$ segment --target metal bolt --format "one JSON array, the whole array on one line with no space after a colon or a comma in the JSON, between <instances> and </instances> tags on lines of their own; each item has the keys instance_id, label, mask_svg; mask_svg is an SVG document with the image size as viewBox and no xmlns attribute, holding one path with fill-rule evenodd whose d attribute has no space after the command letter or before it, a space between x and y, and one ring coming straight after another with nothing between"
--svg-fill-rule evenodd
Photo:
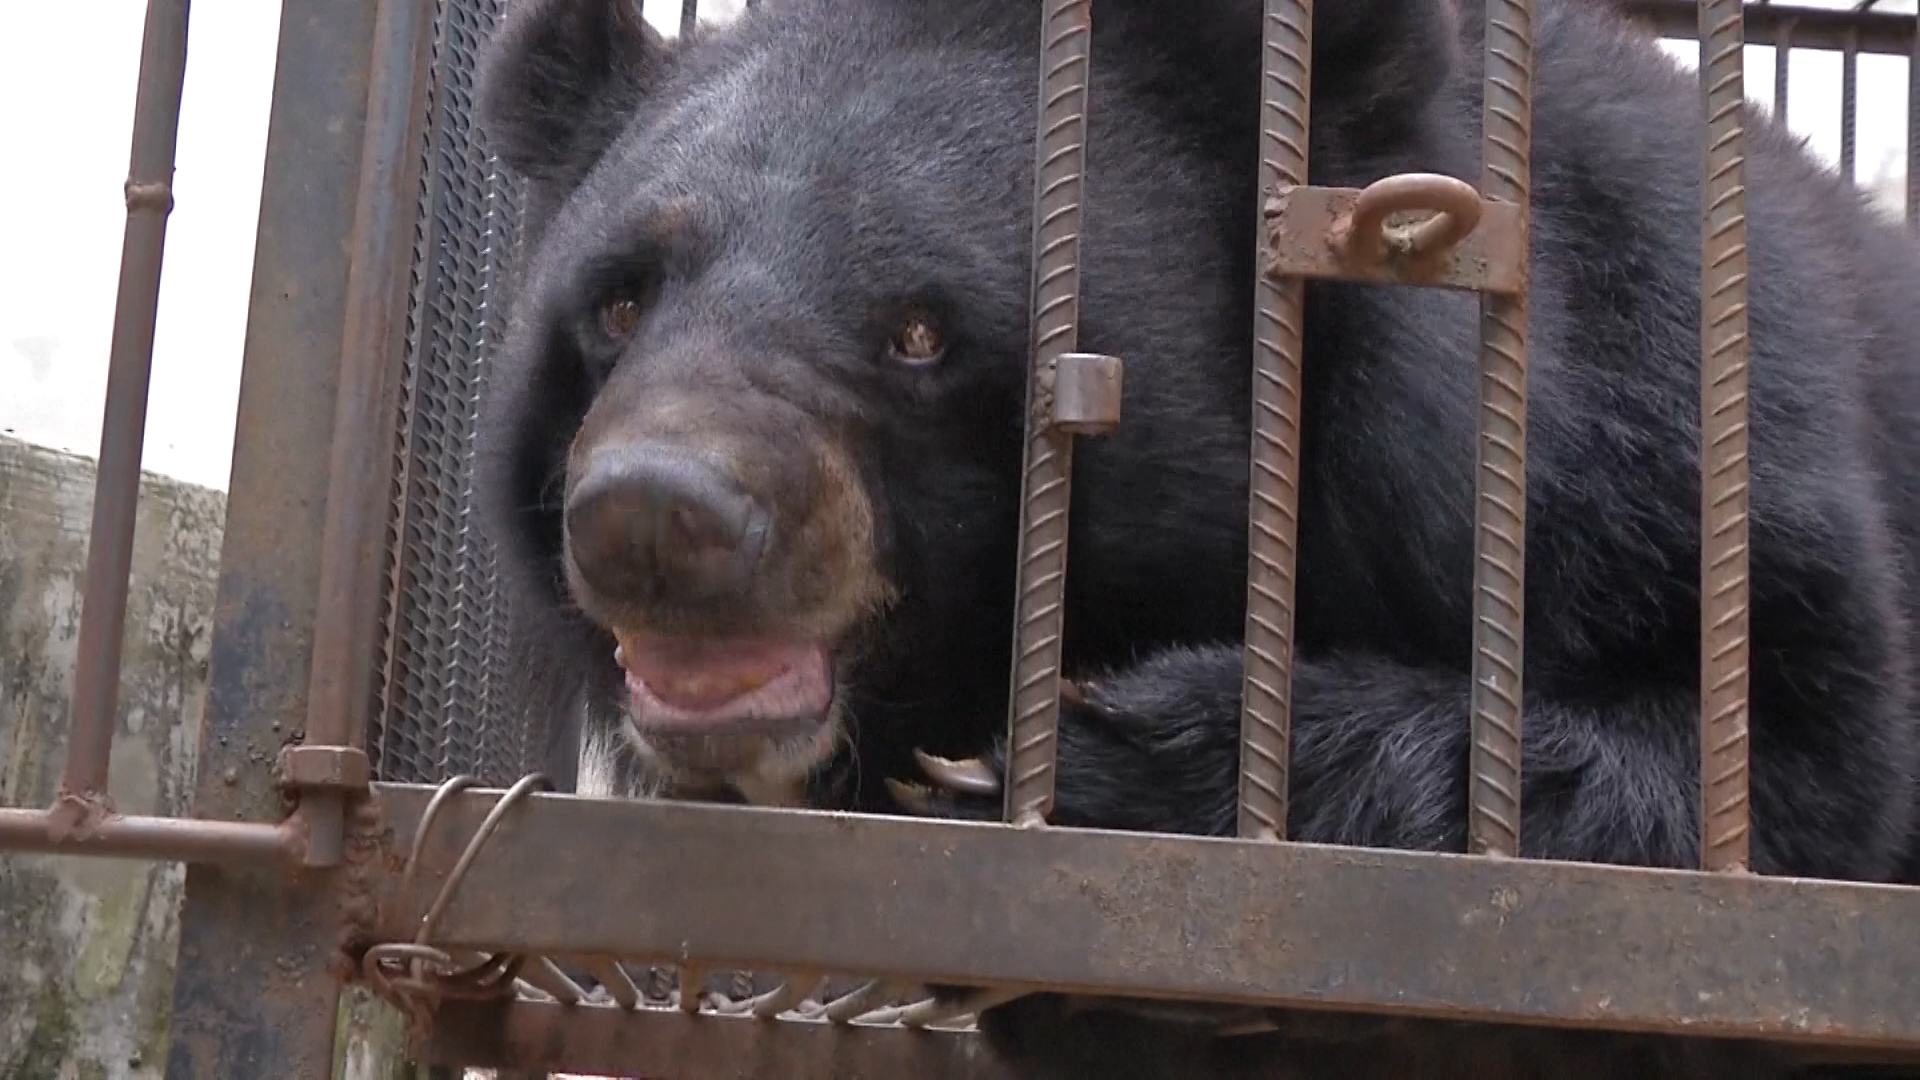
<instances>
[{"instance_id":1,"label":"metal bolt","mask_svg":"<svg viewBox=\"0 0 1920 1080\"><path fill-rule=\"evenodd\" d=\"M340 746L291 746L282 751L279 758L278 777L280 786L297 789L314 789L344 791L364 791L371 781L370 761L362 749Z\"/></svg>"}]
</instances>

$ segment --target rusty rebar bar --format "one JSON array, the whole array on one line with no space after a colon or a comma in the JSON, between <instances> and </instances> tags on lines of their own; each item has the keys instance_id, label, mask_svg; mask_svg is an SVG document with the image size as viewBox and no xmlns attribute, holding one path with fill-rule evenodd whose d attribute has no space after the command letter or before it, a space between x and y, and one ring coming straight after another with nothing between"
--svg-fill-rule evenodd
<instances>
[{"instance_id":1,"label":"rusty rebar bar","mask_svg":"<svg viewBox=\"0 0 1920 1080\"><path fill-rule=\"evenodd\" d=\"M1914 34L1909 52L1908 121L1905 163L1906 187L1906 219L1911 229L1920 230L1920 157L1916 156L1920 148L1920 12L1913 19Z\"/></svg>"},{"instance_id":2,"label":"rusty rebar bar","mask_svg":"<svg viewBox=\"0 0 1920 1080\"><path fill-rule=\"evenodd\" d=\"M127 213L111 345L77 649L70 735L61 787L63 795L106 800L116 711L154 340L168 219L173 205L172 182L187 56L189 0L149 0L138 76L129 175L124 187Z\"/></svg>"},{"instance_id":3,"label":"rusty rebar bar","mask_svg":"<svg viewBox=\"0 0 1920 1080\"><path fill-rule=\"evenodd\" d=\"M1272 277L1262 269L1256 276L1256 318L1253 353L1247 605L1245 628L1238 831L1244 838L1285 839L1289 774L1304 302L1304 279L1298 276ZM1312 39L1312 0L1267 0L1264 11L1259 179L1262 221L1284 211L1288 190L1308 183L1307 167Z\"/></svg>"},{"instance_id":4,"label":"rusty rebar bar","mask_svg":"<svg viewBox=\"0 0 1920 1080\"><path fill-rule=\"evenodd\" d=\"M1701 864L1709 871L1745 869L1749 850L1748 712L1749 614L1748 585L1748 359L1746 204L1744 165L1743 15L1741 0L1699 0L1700 82L1706 126L1702 176L1702 557L1700 754Z\"/></svg>"},{"instance_id":5,"label":"rusty rebar bar","mask_svg":"<svg viewBox=\"0 0 1920 1080\"><path fill-rule=\"evenodd\" d=\"M1857 142L1859 33L1848 32L1842 51L1842 71L1840 173L1850 185L1856 180Z\"/></svg>"},{"instance_id":6,"label":"rusty rebar bar","mask_svg":"<svg viewBox=\"0 0 1920 1080\"><path fill-rule=\"evenodd\" d=\"M77 824L63 820L55 811L0 808L0 851L198 863L271 862L288 860L301 848L301 830L295 821L273 824L102 814Z\"/></svg>"},{"instance_id":7,"label":"rusty rebar bar","mask_svg":"<svg viewBox=\"0 0 1920 1080\"><path fill-rule=\"evenodd\" d=\"M1774 103L1773 114L1779 124L1785 126L1788 120L1790 72L1790 63L1793 46L1794 22L1789 18L1780 24L1775 35Z\"/></svg>"},{"instance_id":8,"label":"rusty rebar bar","mask_svg":"<svg viewBox=\"0 0 1920 1080\"><path fill-rule=\"evenodd\" d=\"M1519 854L1521 818L1521 714L1523 658L1527 400L1525 233L1529 204L1534 0L1488 0L1483 115L1484 137L1482 195L1521 207L1522 289L1512 294L1483 293L1481 308L1480 406L1477 436L1474 607L1475 616L1471 699L1470 852L1511 856Z\"/></svg>"},{"instance_id":9,"label":"rusty rebar bar","mask_svg":"<svg viewBox=\"0 0 1920 1080\"><path fill-rule=\"evenodd\" d=\"M1087 91L1092 26L1090 0L1043 0L1041 66L1035 184L1031 370L1028 388L1013 669L1010 691L1005 815L1009 821L1029 823L1043 820L1052 807L1058 718L1073 437L1051 425L1047 387L1056 358L1077 348L1079 312L1081 211L1084 194Z\"/></svg>"}]
</instances>

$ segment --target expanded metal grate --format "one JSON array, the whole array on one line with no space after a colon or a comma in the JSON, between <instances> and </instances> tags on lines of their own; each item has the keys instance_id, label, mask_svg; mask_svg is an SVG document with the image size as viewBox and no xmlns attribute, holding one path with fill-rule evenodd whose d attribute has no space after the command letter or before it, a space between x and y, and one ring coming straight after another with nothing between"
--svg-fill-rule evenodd
<instances>
[{"instance_id":1,"label":"expanded metal grate","mask_svg":"<svg viewBox=\"0 0 1920 1080\"><path fill-rule=\"evenodd\" d=\"M400 414L397 421L394 508L389 531L389 593L383 613L384 643L369 749L378 778L404 782L431 782L463 771L491 784L508 784L526 769L528 755L521 724L489 722L498 707L497 674L506 669L507 614L494 589L493 550L470 524L474 428L501 316L497 292L514 252L518 208L515 184L502 173L472 115L477 56L504 8L504 0L442 0L437 9L424 155Z\"/></svg>"},{"instance_id":2,"label":"expanded metal grate","mask_svg":"<svg viewBox=\"0 0 1920 1080\"><path fill-rule=\"evenodd\" d=\"M396 421L393 509L388 532L388 592L383 605L380 663L368 749L377 778L399 782L434 782L462 772L502 787L541 763L543 742L513 710L517 699L500 681L510 670L511 629L504 594L495 590L492 546L471 524L473 443L478 412L502 318L502 291L512 266L519 219L518 188L493 157L473 114L478 55L511 0L437 0L408 320L401 405ZM632 0L669 36L684 30L695 0ZM753 0L707 0L697 5L701 19L731 19Z\"/></svg>"}]
</instances>

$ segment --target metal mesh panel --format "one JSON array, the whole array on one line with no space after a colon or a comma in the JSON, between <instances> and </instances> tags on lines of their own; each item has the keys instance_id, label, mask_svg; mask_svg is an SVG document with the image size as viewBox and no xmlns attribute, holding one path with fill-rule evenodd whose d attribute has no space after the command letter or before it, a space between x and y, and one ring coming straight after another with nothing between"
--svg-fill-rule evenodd
<instances>
[{"instance_id":1,"label":"metal mesh panel","mask_svg":"<svg viewBox=\"0 0 1920 1080\"><path fill-rule=\"evenodd\" d=\"M517 211L516 191L492 157L472 116L476 57L504 7L503 0L441 0L437 12L408 330L389 543L389 593L383 615L382 669L369 744L377 777L406 782L434 781L464 771L491 783L507 783L524 771L527 754L519 723L488 723L498 696L493 681L506 667L506 613L495 599L492 550L469 523L474 426L500 319L496 291L513 253Z\"/></svg>"}]
</instances>

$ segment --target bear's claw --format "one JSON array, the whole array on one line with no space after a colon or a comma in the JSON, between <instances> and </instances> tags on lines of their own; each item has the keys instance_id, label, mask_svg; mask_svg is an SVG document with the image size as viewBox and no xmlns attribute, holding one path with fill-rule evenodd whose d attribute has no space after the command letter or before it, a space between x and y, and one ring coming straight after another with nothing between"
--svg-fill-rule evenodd
<instances>
[{"instance_id":1,"label":"bear's claw","mask_svg":"<svg viewBox=\"0 0 1920 1080\"><path fill-rule=\"evenodd\" d=\"M934 816L935 810L933 792L925 786L887 778L884 782L893 799L903 808L922 816Z\"/></svg>"},{"instance_id":2,"label":"bear's claw","mask_svg":"<svg viewBox=\"0 0 1920 1080\"><path fill-rule=\"evenodd\" d=\"M960 794L991 798L1002 793L1001 780L989 764L980 759L956 761L915 750L913 755L927 777L947 790Z\"/></svg>"}]
</instances>

